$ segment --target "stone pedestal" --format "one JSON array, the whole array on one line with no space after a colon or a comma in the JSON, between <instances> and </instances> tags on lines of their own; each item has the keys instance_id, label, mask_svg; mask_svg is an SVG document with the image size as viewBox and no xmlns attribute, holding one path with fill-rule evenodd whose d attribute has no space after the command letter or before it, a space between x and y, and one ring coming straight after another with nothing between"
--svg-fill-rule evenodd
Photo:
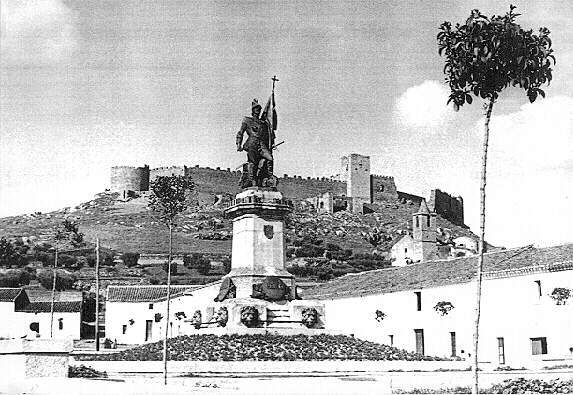
<instances>
[{"instance_id":1,"label":"stone pedestal","mask_svg":"<svg viewBox=\"0 0 573 395\"><path fill-rule=\"evenodd\" d=\"M285 246L284 219L291 211L291 205L289 201L285 200L280 192L269 188L251 187L238 194L226 211L226 215L233 219L233 230L231 272L227 276L231 278L237 289L236 298L251 298L253 284L259 283L266 277L271 276L278 277L290 287L294 298L295 287L294 278L285 268L286 252Z\"/></svg>"},{"instance_id":2,"label":"stone pedestal","mask_svg":"<svg viewBox=\"0 0 573 395\"><path fill-rule=\"evenodd\" d=\"M294 277L285 268L286 255L285 240L285 218L291 211L292 204L283 198L281 193L271 188L251 187L240 192L225 211L227 217L231 218L233 222L232 256L230 273L226 276L233 284L223 281L221 291L216 302L206 308L203 324L195 326L196 330L223 331L227 333L243 333L250 330L255 331L267 330L278 331L309 331L322 330L324 326L324 304L315 300L296 300L296 286ZM222 325L220 317L226 317Z\"/></svg>"}]
</instances>

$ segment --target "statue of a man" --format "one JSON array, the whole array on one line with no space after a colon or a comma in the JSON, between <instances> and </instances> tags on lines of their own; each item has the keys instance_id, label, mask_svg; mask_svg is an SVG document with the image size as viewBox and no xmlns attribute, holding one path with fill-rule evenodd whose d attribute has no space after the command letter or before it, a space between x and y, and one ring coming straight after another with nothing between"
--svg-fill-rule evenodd
<instances>
[{"instance_id":1,"label":"statue of a man","mask_svg":"<svg viewBox=\"0 0 573 395\"><path fill-rule=\"evenodd\" d=\"M237 151L247 151L247 179L242 179L242 187L257 186L272 186L274 178L273 173L273 161L271 141L267 122L260 118L261 106L255 98L252 103L252 117L244 117L240 130L236 136L236 141ZM248 137L243 146L243 136L246 131Z\"/></svg>"}]
</instances>

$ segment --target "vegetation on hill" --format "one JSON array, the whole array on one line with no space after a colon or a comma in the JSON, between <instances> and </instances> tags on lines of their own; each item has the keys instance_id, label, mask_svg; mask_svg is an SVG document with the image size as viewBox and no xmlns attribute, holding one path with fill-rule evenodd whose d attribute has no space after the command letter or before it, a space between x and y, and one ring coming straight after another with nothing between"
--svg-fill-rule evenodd
<instances>
[{"instance_id":1,"label":"vegetation on hill","mask_svg":"<svg viewBox=\"0 0 573 395\"><path fill-rule=\"evenodd\" d=\"M53 267L54 254L52 235L54 227L66 218L78 224L87 244L85 249L60 252L58 266L77 275L79 288L88 287L94 278L95 255L93 242L97 234L102 244L100 273L105 283L122 284L138 284L142 283L165 284L167 276L160 267L146 267L142 255L152 253L166 254L168 247L168 237L156 237L166 229L149 211L147 197L120 199L117 193L104 192L99 194L91 201L49 213L41 213L12 217L0 218L0 246L0 266L18 269L28 268L33 282L36 270ZM331 214L318 214L295 202L296 209L286 220L287 266L289 271L299 277L323 281L349 273L384 268L390 265L388 253L392 245L408 232L412 214L419 208L410 201L398 199L377 204L376 211L363 215L342 211ZM232 222L224 217L221 204L202 205L199 211L182 213L173 234L174 253L187 255L185 267L179 266L173 282L181 284L202 283L216 279L228 272L230 263ZM462 236L476 237L466 228L455 225L438 216L437 223L440 232L451 238ZM215 262L219 262L224 267L214 267Z\"/></svg>"},{"instance_id":2,"label":"vegetation on hill","mask_svg":"<svg viewBox=\"0 0 573 395\"><path fill-rule=\"evenodd\" d=\"M353 337L341 335L276 335L272 334L256 335L216 335L206 334L202 335L181 336L169 339L168 344L169 359L177 361L235 361L256 360L260 361L329 360L441 360L441 358L421 355L381 344L357 339ZM112 354L86 355L77 358L83 360L118 360L133 361L162 360L162 342L155 342Z\"/></svg>"}]
</instances>

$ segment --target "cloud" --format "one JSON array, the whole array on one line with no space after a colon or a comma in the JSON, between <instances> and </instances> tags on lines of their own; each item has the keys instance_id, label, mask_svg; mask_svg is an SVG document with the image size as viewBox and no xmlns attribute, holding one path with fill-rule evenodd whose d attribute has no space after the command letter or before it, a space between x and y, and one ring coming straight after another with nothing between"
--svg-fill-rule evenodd
<instances>
[{"instance_id":1,"label":"cloud","mask_svg":"<svg viewBox=\"0 0 573 395\"><path fill-rule=\"evenodd\" d=\"M446 104L449 94L448 88L436 81L426 80L421 84L408 88L396 101L394 112L397 122L403 126L425 131L431 133L438 133L450 123L453 119L453 110Z\"/></svg>"},{"instance_id":2,"label":"cloud","mask_svg":"<svg viewBox=\"0 0 573 395\"><path fill-rule=\"evenodd\" d=\"M573 158L573 98L565 96L557 96L521 106L520 111L504 115L493 116L490 125L490 149L494 170L501 173L526 173L532 170L551 169L557 169L570 165ZM476 127L480 136L483 132L483 118Z\"/></svg>"},{"instance_id":3,"label":"cloud","mask_svg":"<svg viewBox=\"0 0 573 395\"><path fill-rule=\"evenodd\" d=\"M60 0L45 0L39 1L15 0L2 2L1 23L1 32L2 62L6 64L19 65L36 65L51 64L70 58L76 46L76 39L77 33L73 23L73 12Z\"/></svg>"},{"instance_id":4,"label":"cloud","mask_svg":"<svg viewBox=\"0 0 573 395\"><path fill-rule=\"evenodd\" d=\"M565 96L556 96L524 105L517 112L492 117L488 164L486 237L490 240L510 247L531 243L538 245L549 245L573 241L573 228L569 221L565 220L573 204L573 98ZM476 124L476 133L482 134L483 119Z\"/></svg>"}]
</instances>

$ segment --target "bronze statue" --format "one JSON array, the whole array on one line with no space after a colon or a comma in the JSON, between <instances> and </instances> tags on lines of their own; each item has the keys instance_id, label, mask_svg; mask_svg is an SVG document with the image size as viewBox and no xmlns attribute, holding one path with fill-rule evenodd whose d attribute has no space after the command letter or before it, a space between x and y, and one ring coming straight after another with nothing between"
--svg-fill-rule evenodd
<instances>
[{"instance_id":1,"label":"bronze statue","mask_svg":"<svg viewBox=\"0 0 573 395\"><path fill-rule=\"evenodd\" d=\"M243 169L243 176L241 180L241 187L244 188L253 186L266 187L271 187L276 186L276 178L273 174L273 169L274 161L272 153L274 142L274 131L267 121L260 116L262 107L255 98L252 103L252 116L244 118L240 129L236 136L236 141L237 151L247 151L247 159L246 168ZM248 137L243 146L243 138L245 131Z\"/></svg>"}]
</instances>

